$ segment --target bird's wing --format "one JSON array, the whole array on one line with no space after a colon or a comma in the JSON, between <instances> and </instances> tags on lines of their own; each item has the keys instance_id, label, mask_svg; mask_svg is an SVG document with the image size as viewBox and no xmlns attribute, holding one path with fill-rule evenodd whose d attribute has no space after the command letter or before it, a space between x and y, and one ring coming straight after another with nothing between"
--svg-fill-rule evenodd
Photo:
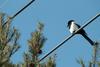
<instances>
[{"instance_id":1,"label":"bird's wing","mask_svg":"<svg viewBox=\"0 0 100 67\"><path fill-rule=\"evenodd\" d=\"M83 28L81 31L82 34L88 35L87 34ZM81 26L79 24L75 23L78 27L79 29Z\"/></svg>"},{"instance_id":2,"label":"bird's wing","mask_svg":"<svg viewBox=\"0 0 100 67\"><path fill-rule=\"evenodd\" d=\"M81 26L79 24L75 23L78 27L79 29Z\"/></svg>"}]
</instances>

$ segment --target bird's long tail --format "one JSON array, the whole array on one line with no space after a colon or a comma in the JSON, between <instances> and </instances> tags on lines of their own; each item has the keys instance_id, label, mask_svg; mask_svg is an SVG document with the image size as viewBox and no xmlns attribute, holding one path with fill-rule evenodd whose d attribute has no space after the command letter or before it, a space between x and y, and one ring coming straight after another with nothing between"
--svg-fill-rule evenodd
<instances>
[{"instance_id":1,"label":"bird's long tail","mask_svg":"<svg viewBox=\"0 0 100 67\"><path fill-rule=\"evenodd\" d=\"M85 34L81 34L93 47L94 43L86 34Z\"/></svg>"}]
</instances>

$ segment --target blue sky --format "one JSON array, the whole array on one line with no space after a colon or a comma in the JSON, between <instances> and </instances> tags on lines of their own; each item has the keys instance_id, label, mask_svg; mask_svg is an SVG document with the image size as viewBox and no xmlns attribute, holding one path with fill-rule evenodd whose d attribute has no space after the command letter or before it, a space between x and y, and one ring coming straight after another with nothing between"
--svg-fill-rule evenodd
<instances>
[{"instance_id":1,"label":"blue sky","mask_svg":"<svg viewBox=\"0 0 100 67\"><path fill-rule=\"evenodd\" d=\"M34 31L36 28L37 23L40 21L45 24L44 30L44 34L47 38L48 39L43 49L44 53L43 53L42 57L48 52L65 38L65 37L70 35L70 32L69 32L67 27L66 26L68 20L72 19L76 20L78 24L82 25L83 24L88 20L94 16L98 13L100 13L100 0L36 0L36 1L19 15L12 21L12 25L14 26L18 29L21 34L21 36L19 42L21 47L19 51L15 54L13 55L11 59L13 63L19 63L23 61L23 57L22 56L24 51L27 51L27 41L30 37L30 33ZM57 63L57 67L64 67L68 66L73 67L80 67L80 66L76 61L76 59L83 58L83 60L87 62L91 60L92 59L91 54L92 56L92 51L93 47L81 36L80 35L76 35L72 38L61 47L54 52L55 53L57 54L56 63ZM26 4L32 0L8 0L10 1L4 0L0 0L0 12L2 12L6 13L11 16L15 13ZM98 31L98 27L100 30L100 18L99 18L96 20L87 27L85 29L89 36L89 37L95 41L100 41L100 32Z\"/></svg>"}]
</instances>

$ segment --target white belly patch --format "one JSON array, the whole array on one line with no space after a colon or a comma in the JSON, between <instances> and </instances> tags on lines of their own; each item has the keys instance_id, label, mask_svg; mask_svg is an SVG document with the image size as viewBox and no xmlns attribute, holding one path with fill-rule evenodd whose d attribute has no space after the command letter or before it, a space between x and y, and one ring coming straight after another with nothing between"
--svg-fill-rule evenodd
<instances>
[{"instance_id":1,"label":"white belly patch","mask_svg":"<svg viewBox=\"0 0 100 67\"><path fill-rule=\"evenodd\" d=\"M70 32L73 33L80 28L76 27L78 26L74 24L74 23L73 21L70 28Z\"/></svg>"}]
</instances>

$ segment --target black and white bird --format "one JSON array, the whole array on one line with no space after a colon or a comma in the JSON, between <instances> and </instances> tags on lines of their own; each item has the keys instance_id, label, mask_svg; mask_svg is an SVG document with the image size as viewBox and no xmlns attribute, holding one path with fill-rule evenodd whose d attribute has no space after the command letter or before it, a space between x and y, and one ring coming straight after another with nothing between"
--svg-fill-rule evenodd
<instances>
[{"instance_id":1,"label":"black and white bird","mask_svg":"<svg viewBox=\"0 0 100 67\"><path fill-rule=\"evenodd\" d=\"M81 26L74 22L76 21L73 20L69 20L68 23L67 28L68 26L69 30L72 34L76 32L74 31L77 31ZM78 32L77 33L77 34L81 34L91 45L94 45L94 43L87 35L87 34L84 29L82 29Z\"/></svg>"}]
</instances>

